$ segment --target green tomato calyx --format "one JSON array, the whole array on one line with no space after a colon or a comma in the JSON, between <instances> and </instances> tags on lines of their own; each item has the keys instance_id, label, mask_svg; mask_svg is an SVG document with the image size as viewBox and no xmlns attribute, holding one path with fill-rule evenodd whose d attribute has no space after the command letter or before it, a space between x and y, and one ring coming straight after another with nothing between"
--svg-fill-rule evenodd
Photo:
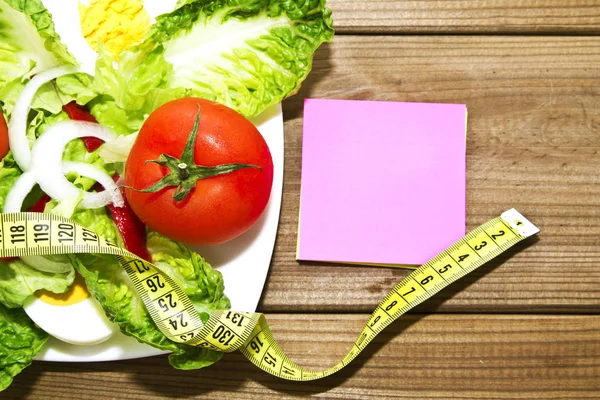
<instances>
[{"instance_id":1,"label":"green tomato calyx","mask_svg":"<svg viewBox=\"0 0 600 400\"><path fill-rule=\"evenodd\" d=\"M160 155L158 159L154 160L149 160L144 163L155 163L162 166L166 166L170 172L155 183L149 187L138 191L149 193L157 192L166 188L173 187L177 188L172 197L177 201L181 201L185 199L196 185L198 180L228 174L244 168L261 168L258 166L247 164L223 164L215 166L208 166L198 165L194 163L195 145L199 128L201 111L199 106L196 116L194 126L188 138L184 149L179 159L164 153Z\"/></svg>"}]
</instances>

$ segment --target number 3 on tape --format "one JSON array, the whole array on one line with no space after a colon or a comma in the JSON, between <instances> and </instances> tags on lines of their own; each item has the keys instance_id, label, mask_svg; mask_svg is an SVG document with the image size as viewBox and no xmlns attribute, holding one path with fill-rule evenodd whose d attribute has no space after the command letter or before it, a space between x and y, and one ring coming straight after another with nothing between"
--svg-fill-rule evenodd
<instances>
[{"instance_id":1,"label":"number 3 on tape","mask_svg":"<svg viewBox=\"0 0 600 400\"><path fill-rule=\"evenodd\" d=\"M517 211L513 209L478 227L428 262L415 270L401 281L389 292L375 309L352 347L339 363L324 371L311 371L303 369L286 356L275 341L264 316L259 313L248 313L229 311L213 311L207 323L203 324L192 303L183 290L170 276L157 267L72 221L50 214L32 213L0 214L0 257L78 253L102 253L114 255L128 274L154 322L161 331L173 341L228 352L239 350L252 362L265 371L281 378L300 381L319 379L337 372L350 362L387 326L406 312L522 240L539 232L537 228Z\"/></svg>"}]
</instances>

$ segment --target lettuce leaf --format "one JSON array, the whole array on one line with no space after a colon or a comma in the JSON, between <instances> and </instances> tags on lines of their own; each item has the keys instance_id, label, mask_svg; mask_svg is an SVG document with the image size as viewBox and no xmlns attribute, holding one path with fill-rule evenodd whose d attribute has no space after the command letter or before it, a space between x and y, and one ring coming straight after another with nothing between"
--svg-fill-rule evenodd
<instances>
[{"instance_id":1,"label":"lettuce leaf","mask_svg":"<svg viewBox=\"0 0 600 400\"><path fill-rule=\"evenodd\" d=\"M31 364L33 357L37 354L48 339L48 334L35 326L22 309L8 309L0 305L0 391L6 389L11 383L14 377L25 368Z\"/></svg>"},{"instance_id":2,"label":"lettuce leaf","mask_svg":"<svg viewBox=\"0 0 600 400\"><path fill-rule=\"evenodd\" d=\"M125 271L116 261L114 257L103 255L82 255L74 258L78 272L85 278L86 285L93 296L102 306L109 319L119 325L121 332L135 338L140 342L147 344L159 349L173 352L169 359L173 366L184 369L188 366L197 364L198 368L209 365L219 360L222 355L217 352L172 342L163 333L159 331L146 310L142 300L135 290ZM201 275L197 280L202 280Z\"/></svg>"},{"instance_id":3,"label":"lettuce leaf","mask_svg":"<svg viewBox=\"0 0 600 400\"><path fill-rule=\"evenodd\" d=\"M22 307L26 299L34 294L37 290L44 289L57 293L62 293L68 290L73 282L75 276L73 267L68 272L60 273L56 273L44 272L29 266L19 259L7 262L0 261L0 303L10 308Z\"/></svg>"},{"instance_id":4,"label":"lettuce leaf","mask_svg":"<svg viewBox=\"0 0 600 400\"><path fill-rule=\"evenodd\" d=\"M0 81L0 109L6 117L10 115L19 96L25 85L23 78L17 78L3 85Z\"/></svg>"},{"instance_id":5,"label":"lettuce leaf","mask_svg":"<svg viewBox=\"0 0 600 400\"><path fill-rule=\"evenodd\" d=\"M222 103L236 110L247 117L252 117L297 91L311 69L313 54L323 41L330 41L333 36L331 13L323 0L191 0L178 3L178 8L171 13L160 15L144 40L119 54L118 68L114 68L111 58L99 57L94 84L97 90L109 96L128 113L147 115L169 98L193 95Z\"/></svg>"},{"instance_id":6,"label":"lettuce leaf","mask_svg":"<svg viewBox=\"0 0 600 400\"><path fill-rule=\"evenodd\" d=\"M152 256L153 262L177 281L191 300L199 313L204 314L206 319L211 311L229 309L231 305L229 300L224 294L224 281L221 273L215 270L199 255L184 245L150 230L147 239L147 246Z\"/></svg>"},{"instance_id":7,"label":"lettuce leaf","mask_svg":"<svg viewBox=\"0 0 600 400\"><path fill-rule=\"evenodd\" d=\"M63 104L66 104L72 101L76 101L80 105L84 105L100 95L93 87L93 77L84 73L77 73L62 76L56 79L56 86L63 100Z\"/></svg>"},{"instance_id":8,"label":"lettuce leaf","mask_svg":"<svg viewBox=\"0 0 600 400\"><path fill-rule=\"evenodd\" d=\"M26 74L32 75L43 70L65 63L76 64L75 60L57 35L50 15L40 0L0 0L0 87L13 80L22 77Z\"/></svg>"},{"instance_id":9,"label":"lettuce leaf","mask_svg":"<svg viewBox=\"0 0 600 400\"><path fill-rule=\"evenodd\" d=\"M166 78L169 87L183 87L192 88L194 94L224 103L249 117L257 114L270 105L279 102L289 95L296 92L310 71L313 54L322 42L331 40L333 36L331 11L326 8L324 0L304 0L300 1L280 0L262 1L215 0L187 2L174 12L158 18L146 42L140 45L140 50L151 44L156 48L164 47L164 59L173 66L173 73Z\"/></svg>"},{"instance_id":10,"label":"lettuce leaf","mask_svg":"<svg viewBox=\"0 0 600 400\"><path fill-rule=\"evenodd\" d=\"M321 43L332 40L333 34L331 12L322 0L248 0L189 0L178 4L177 10L159 17L142 43L131 46L120 54L118 64L104 48L99 47L94 78L82 73L57 79L56 86L59 97L65 104L69 99L86 106L100 123L123 135L137 132L150 113L166 102L183 97L196 96L213 100L231 107L247 117L252 117L297 91L311 69L313 55Z\"/></svg>"},{"instance_id":11,"label":"lettuce leaf","mask_svg":"<svg viewBox=\"0 0 600 400\"><path fill-rule=\"evenodd\" d=\"M100 303L108 318L119 325L122 332L156 348L172 352L170 362L174 367L184 369L200 368L220 360L222 353L172 342L156 327L127 274L113 256L97 254L68 255L76 269L85 279L87 288L95 299ZM177 283L182 286L205 321L208 319L208 313L214 310L230 308L230 302L224 293L223 279L221 273L212 269L200 256L194 253L187 247L153 232L149 232L147 244L154 262L165 268ZM100 235L122 246L122 241L116 227L104 209L77 210L71 219L95 231Z\"/></svg>"},{"instance_id":12,"label":"lettuce leaf","mask_svg":"<svg viewBox=\"0 0 600 400\"><path fill-rule=\"evenodd\" d=\"M150 68L146 75L148 79L144 82L140 82L140 77L125 76L122 70L114 66L110 54L100 48L96 64L96 72L94 77L84 73L80 73L63 76L56 79L55 89L58 99L64 104L74 101L78 104L86 106L99 123L122 135L128 135L138 131L150 112L167 102L175 99L185 97L191 94L190 90L178 88L174 89L160 88L161 83L159 69L168 64L162 63L154 64L148 61L145 67ZM2 89L0 89L0 99L2 99Z\"/></svg>"},{"instance_id":13,"label":"lettuce leaf","mask_svg":"<svg viewBox=\"0 0 600 400\"><path fill-rule=\"evenodd\" d=\"M122 332L156 348L172 352L169 361L172 366L181 369L195 369L210 365L222 357L223 353L173 342L160 332L146 310L142 300L135 290L126 273L114 257L103 255L79 255L73 258L79 273L84 277L89 290L102 306L109 319L118 324ZM156 233L149 232L148 246L154 261L167 270L176 282L184 288L204 321L208 320L208 313L213 310L230 308L230 301L224 294L223 278L220 272L214 270L198 255L190 251L186 246L179 244Z\"/></svg>"},{"instance_id":14,"label":"lettuce leaf","mask_svg":"<svg viewBox=\"0 0 600 400\"><path fill-rule=\"evenodd\" d=\"M100 96L89 103L88 105L90 112L96 119L101 124L111 129L115 132L121 135L128 135L138 131L141 127L145 119L144 114L139 112L127 112L121 107L109 96Z\"/></svg>"},{"instance_id":15,"label":"lettuce leaf","mask_svg":"<svg viewBox=\"0 0 600 400\"><path fill-rule=\"evenodd\" d=\"M3 210L6 197L8 193L18 178L22 173L14 160L13 156L10 150L5 157L0 161L0 211Z\"/></svg>"},{"instance_id":16,"label":"lettuce leaf","mask_svg":"<svg viewBox=\"0 0 600 400\"><path fill-rule=\"evenodd\" d=\"M41 87L35 95L31 104L31 108L38 111L45 111L49 114L59 114L62 109L62 105L70 101L68 97L61 93L53 82L48 82ZM10 116L17 100L19 96L29 81L27 78L17 78L7 83L4 87L0 87L0 103L4 112L5 116Z\"/></svg>"}]
</instances>

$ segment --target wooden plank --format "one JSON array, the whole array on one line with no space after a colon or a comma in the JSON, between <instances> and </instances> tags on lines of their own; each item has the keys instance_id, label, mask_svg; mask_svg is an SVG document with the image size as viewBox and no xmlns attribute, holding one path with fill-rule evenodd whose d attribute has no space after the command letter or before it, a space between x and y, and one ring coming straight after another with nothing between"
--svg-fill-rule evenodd
<instances>
[{"instance_id":1,"label":"wooden plank","mask_svg":"<svg viewBox=\"0 0 600 400\"><path fill-rule=\"evenodd\" d=\"M200 371L179 371L170 367L163 356L145 359L109 363L65 364L36 362L17 378L11 387L1 395L3 399L124 399L197 398L256 399L277 399L310 396L333 399L395 398L560 399L597 399L600 395L600 316L466 315L411 315L397 321L387 329L350 365L333 376L313 382L299 383L280 380L257 369L239 353L227 355L218 364ZM269 319L274 333L289 356L304 366L319 369L327 368L338 361L353 342L367 317L363 315L270 315Z\"/></svg>"},{"instance_id":2,"label":"wooden plank","mask_svg":"<svg viewBox=\"0 0 600 400\"><path fill-rule=\"evenodd\" d=\"M600 38L576 37L386 37L340 36L316 54L314 69L299 93L284 102L286 141L284 195L276 248L261 308L265 311L324 311L369 312L407 271L403 270L298 262L295 258L300 188L302 105L305 97L457 103L467 103L469 111L467 163L468 228L472 228L515 206L543 230L538 239L531 240L450 287L419 310L508 312L551 311L597 312L600 305L600 153Z\"/></svg>"},{"instance_id":3,"label":"wooden plank","mask_svg":"<svg viewBox=\"0 0 600 400\"><path fill-rule=\"evenodd\" d=\"M338 33L439 34L444 33L493 34L600 34L600 2L596 0L540 0L536 1L526 0L416 0L374 0L364 1L342 0L328 0L327 4L333 11L334 25Z\"/></svg>"}]
</instances>

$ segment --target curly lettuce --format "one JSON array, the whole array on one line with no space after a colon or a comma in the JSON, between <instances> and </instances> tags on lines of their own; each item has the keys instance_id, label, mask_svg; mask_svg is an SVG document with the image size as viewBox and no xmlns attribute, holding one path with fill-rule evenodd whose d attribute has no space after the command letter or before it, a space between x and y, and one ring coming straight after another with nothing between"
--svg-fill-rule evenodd
<instances>
[{"instance_id":1,"label":"curly lettuce","mask_svg":"<svg viewBox=\"0 0 600 400\"><path fill-rule=\"evenodd\" d=\"M326 7L324 0L191 0L180 3L173 12L160 15L143 41L121 52L116 68L111 57L100 50L93 86L96 91L105 96L90 103L92 113L101 122L124 134L138 130L147 115L164 103L175 98L193 96L209 99L227 105L247 117L252 117L296 92L312 68L313 54L322 43L331 40L333 36L331 10ZM114 109L120 109L122 115L115 119Z\"/></svg>"},{"instance_id":2,"label":"curly lettuce","mask_svg":"<svg viewBox=\"0 0 600 400\"><path fill-rule=\"evenodd\" d=\"M197 312L205 315L206 321L209 313L215 310L230 309L230 301L224 294L224 281L221 273L215 270L198 254L190 250L187 246L154 232L150 231L147 238L147 246L152 257L152 261L165 272L176 280L183 289L194 305Z\"/></svg>"},{"instance_id":3,"label":"curly lettuce","mask_svg":"<svg viewBox=\"0 0 600 400\"><path fill-rule=\"evenodd\" d=\"M3 210L6 197L16 181L22 173L13 158L12 154L13 153L9 151L7 155L0 161L0 211Z\"/></svg>"},{"instance_id":4,"label":"curly lettuce","mask_svg":"<svg viewBox=\"0 0 600 400\"><path fill-rule=\"evenodd\" d=\"M331 12L325 5L325 0L273 0L269 1L211 0L186 1L170 14L160 16L144 42L121 54L124 64L142 67L145 61L139 62L146 54L159 52L172 69L163 76L166 87L181 87L191 89L194 95L223 103L248 117L255 116L271 104L277 103L297 91L311 69L313 54L323 42L331 40L333 36Z\"/></svg>"},{"instance_id":5,"label":"curly lettuce","mask_svg":"<svg viewBox=\"0 0 600 400\"><path fill-rule=\"evenodd\" d=\"M25 368L30 365L35 355L40 351L42 347L48 339L48 334L36 327L21 308L9 309L0 304L0 391L6 389L12 382L14 377Z\"/></svg>"},{"instance_id":6,"label":"curly lettuce","mask_svg":"<svg viewBox=\"0 0 600 400\"><path fill-rule=\"evenodd\" d=\"M73 282L75 276L73 268L65 272L58 273L42 271L31 266L18 259L7 262L0 261L0 303L10 308L15 308L22 307L25 301L37 291L43 289L58 293L62 293L66 292Z\"/></svg>"},{"instance_id":7,"label":"curly lettuce","mask_svg":"<svg viewBox=\"0 0 600 400\"><path fill-rule=\"evenodd\" d=\"M159 349L172 352L169 358L170 365L180 369L194 369L207 366L217 361L222 357L222 353L210 350L173 342L158 330L128 276L114 257L100 254L84 254L71 257L78 271L84 278L91 294L100 303L108 318L119 326L122 332L135 338L139 341ZM206 322L211 311L230 308L230 302L224 293L224 285L221 273L212 269L206 261L187 247L153 232L149 232L148 249L155 263L166 270L188 295L202 319ZM77 221L81 223L88 222L87 226L108 239L119 240L118 234L113 228L107 230L99 229L98 225L102 220L111 221L106 217L95 215L93 220ZM105 222L106 228L111 225ZM78 219L76 214L73 219Z\"/></svg>"},{"instance_id":8,"label":"curly lettuce","mask_svg":"<svg viewBox=\"0 0 600 400\"><path fill-rule=\"evenodd\" d=\"M50 15L40 0L0 0L0 88L9 82L22 77L27 74L32 75L36 73L58 65L67 63L74 64L75 60L58 38Z\"/></svg>"}]
</instances>

